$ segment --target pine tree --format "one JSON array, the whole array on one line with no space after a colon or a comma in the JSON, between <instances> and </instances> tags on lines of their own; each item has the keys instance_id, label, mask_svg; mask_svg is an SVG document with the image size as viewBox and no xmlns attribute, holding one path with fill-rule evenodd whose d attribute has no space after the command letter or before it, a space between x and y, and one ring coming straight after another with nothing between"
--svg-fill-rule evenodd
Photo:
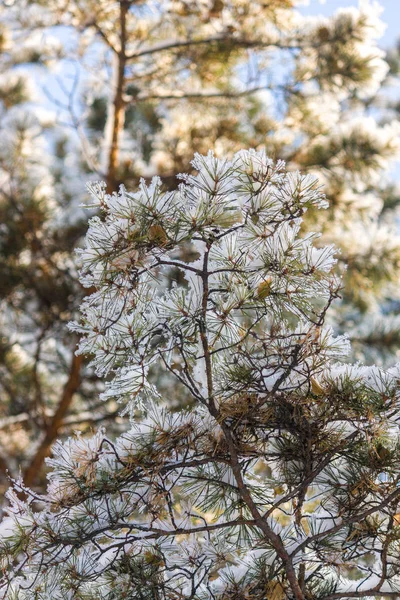
<instances>
[{"instance_id":1,"label":"pine tree","mask_svg":"<svg viewBox=\"0 0 400 600\"><path fill-rule=\"evenodd\" d=\"M48 313L49 301L49 280L44 248L47 220L55 208L53 183L44 135L44 124L28 106L34 92L31 79L21 69L29 60L29 38L15 45L11 28L7 27L6 8L2 6L0 10L1 23L0 36L0 128L2 140L0 154L0 282L1 315L0 320L0 384L1 398L0 417L9 419L5 429L2 422L0 465L3 479L7 470L14 474L18 473L18 464L26 442L17 424L13 429L13 420L17 421L28 410L33 423L41 418L41 390L43 374L37 370L37 362L26 361L28 353L23 349L38 343L33 352L39 352L39 341L52 321ZM30 315L35 294L41 288L41 301L46 306L47 316L42 314ZM57 289L52 285L52 305L57 306ZM45 56L46 50L45 44L42 49Z\"/></svg>"},{"instance_id":2,"label":"pine tree","mask_svg":"<svg viewBox=\"0 0 400 600\"><path fill-rule=\"evenodd\" d=\"M46 111L51 104L57 113L56 125L46 136L53 190L45 196L57 205L57 211L46 209L36 237L47 241L32 255L15 250L11 259L19 265L12 281L7 267L0 273L12 286L3 299L7 329L11 316L21 319L16 329L4 332L0 364L10 391L1 388L2 425L1 450L5 460L0 466L15 475L21 465L28 483L43 484L40 466L59 432L67 437L73 427L87 432L93 421L106 419L117 410L112 397L103 405L97 402L99 383L80 357L74 357L76 338L65 335L65 322L72 319L83 293L76 277L74 248L79 245L86 223L78 206L84 194L83 182L89 178L106 180L108 192L117 191L120 182L135 188L142 176L160 175L164 189L175 190L177 173L188 170L192 154L214 148L217 155L230 156L243 147L266 148L268 155L285 159L289 170L300 169L321 179L330 205L327 211L309 210L302 224L303 231L322 231L321 244L334 243L340 248L339 267L347 265L342 303L329 312L334 328L351 336L355 358L392 365L398 348L400 326L397 314L400 249L398 233L393 226L399 198L384 170L399 154L398 125L392 112L372 104L388 81L388 67L376 42L382 29L376 5L364 1L359 8L343 9L328 19L302 18L291 0L257 1L174 0L170 2L90 0L9 0L0 20L12 29L13 54L48 73ZM159 384L177 407L184 399L165 377ZM19 447L10 446L6 436L11 425ZM61 43L46 42L58 30ZM24 226L30 227L29 211L24 209ZM1 93L2 102L10 102L10 92ZM41 386L39 403L31 394ZM26 326L33 341L26 345ZM393 78L395 58L389 57ZM64 77L52 73L53 64Z\"/></svg>"},{"instance_id":3,"label":"pine tree","mask_svg":"<svg viewBox=\"0 0 400 600\"><path fill-rule=\"evenodd\" d=\"M343 363L350 346L346 337L335 337L325 321L342 283L334 273L336 248L316 246L317 234L301 233L302 219L309 210L326 210L327 202L315 177L285 170L284 162L273 163L263 151L241 151L230 160L197 155L193 163L196 175L182 175L183 182L175 192L163 192L158 178L134 192L106 195L104 185L91 185L91 194L101 213L90 221L85 248L81 252L81 283L97 290L82 302L82 319L70 326L82 335L80 353L91 353L97 373L106 379L104 398L116 397L132 415L139 405L147 416L114 441L101 429L89 440L80 436L55 444L46 496L38 496L17 480L8 495L10 507L2 525L1 558L3 598L11 599L205 599L222 600L396 598L400 594L398 421L400 413L398 389L399 365L388 370ZM161 396L152 373L158 363L185 393L191 409L172 410L169 399ZM185 247L191 248L190 259L181 259Z\"/></svg>"},{"instance_id":4,"label":"pine tree","mask_svg":"<svg viewBox=\"0 0 400 600\"><path fill-rule=\"evenodd\" d=\"M79 214L70 222L66 213L65 194L60 193L53 144L57 135L52 118L38 110L38 90L34 83L35 76L60 52L60 46L54 38L39 40L35 29L29 32L19 30L10 18L9 5L0 7L0 128L2 142L0 152L0 393L0 467L2 492L9 486L7 475L16 476L21 470L30 484L40 475L39 470L61 424L71 397L78 390L82 357L71 357L73 346L63 330L78 308L82 293L71 257L71 249L84 230L86 214L79 225ZM89 380L79 396L87 401L96 389ZM61 213L63 226L59 228Z\"/></svg>"}]
</instances>

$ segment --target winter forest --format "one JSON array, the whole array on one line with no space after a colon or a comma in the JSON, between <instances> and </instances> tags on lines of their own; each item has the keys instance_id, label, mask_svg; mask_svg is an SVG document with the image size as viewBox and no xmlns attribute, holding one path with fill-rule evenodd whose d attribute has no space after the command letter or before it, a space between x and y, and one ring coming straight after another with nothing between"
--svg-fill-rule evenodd
<instances>
[{"instance_id":1,"label":"winter forest","mask_svg":"<svg viewBox=\"0 0 400 600\"><path fill-rule=\"evenodd\" d=\"M0 0L0 600L400 600L400 40L400 3L393 0L23 0Z\"/></svg>"}]
</instances>

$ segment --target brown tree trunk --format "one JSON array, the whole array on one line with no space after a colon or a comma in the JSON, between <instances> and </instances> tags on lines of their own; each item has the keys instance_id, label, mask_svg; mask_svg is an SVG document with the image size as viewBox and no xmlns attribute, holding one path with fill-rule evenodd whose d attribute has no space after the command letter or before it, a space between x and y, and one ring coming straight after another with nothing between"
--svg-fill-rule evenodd
<instances>
[{"instance_id":1,"label":"brown tree trunk","mask_svg":"<svg viewBox=\"0 0 400 600\"><path fill-rule=\"evenodd\" d=\"M130 2L126 0L120 0L120 13L119 17L120 37L120 46L116 56L115 88L113 101L112 101L110 146L108 151L106 175L107 192L111 193L116 190L118 183L119 150L121 134L124 126L125 110L124 92L125 88L125 70L127 62L126 50L127 38L127 32L126 23ZM49 455L51 447L57 436L64 419L72 402L74 394L78 391L81 379L81 369L83 362L83 357L73 355L68 381L65 386L58 406L47 428L42 441L33 458L24 473L24 484L29 487L35 482L43 464L45 458Z\"/></svg>"},{"instance_id":2,"label":"brown tree trunk","mask_svg":"<svg viewBox=\"0 0 400 600\"><path fill-rule=\"evenodd\" d=\"M82 356L77 356L74 354L72 360L68 379L64 387L60 401L56 410L47 428L43 438L33 458L24 473L23 479L26 486L31 486L35 481L42 467L44 460L49 453L51 446L55 440L64 418L71 404L74 394L78 391L81 379L81 369L84 359Z\"/></svg>"},{"instance_id":3,"label":"brown tree trunk","mask_svg":"<svg viewBox=\"0 0 400 600\"><path fill-rule=\"evenodd\" d=\"M126 19L129 7L129 3L123 0L120 0L120 14L119 18L120 34L120 47L116 55L115 89L110 118L111 122L110 145L108 153L108 160L106 176L107 192L112 193L118 186L118 175L120 137L124 127L125 111L125 103L124 99L125 85L125 70L127 62L126 49L127 38Z\"/></svg>"}]
</instances>

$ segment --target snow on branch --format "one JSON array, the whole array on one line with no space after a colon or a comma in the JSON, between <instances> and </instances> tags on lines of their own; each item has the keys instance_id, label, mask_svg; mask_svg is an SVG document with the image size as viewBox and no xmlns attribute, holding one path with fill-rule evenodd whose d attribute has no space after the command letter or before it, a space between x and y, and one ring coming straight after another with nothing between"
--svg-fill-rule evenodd
<instances>
[{"instance_id":1,"label":"snow on branch","mask_svg":"<svg viewBox=\"0 0 400 600\"><path fill-rule=\"evenodd\" d=\"M398 543L399 501L396 430L399 416L398 367L386 372L378 368L340 363L348 351L347 337L334 337L324 318L340 290L333 247L319 247L316 234L302 234L302 217L309 208L326 208L326 201L315 178L286 171L283 161L273 162L262 150L238 152L231 160L197 155L192 163L197 174L184 176L177 192L164 192L159 178L131 193L121 187L119 194L107 195L101 183L89 188L100 215L91 219L84 249L80 251L82 284L95 290L81 305L82 320L70 326L82 336L79 352L92 355L97 374L106 378L105 398L117 398L132 416L131 429L113 441L102 428L92 438L76 437L54 446L47 496L38 497L17 480L8 494L10 506L2 526L0 552L3 598L26 600L152 598L173 600L251 598L255 600L393 596L399 585ZM186 396L187 408L176 411L160 391L161 376L171 377Z\"/></svg>"}]
</instances>

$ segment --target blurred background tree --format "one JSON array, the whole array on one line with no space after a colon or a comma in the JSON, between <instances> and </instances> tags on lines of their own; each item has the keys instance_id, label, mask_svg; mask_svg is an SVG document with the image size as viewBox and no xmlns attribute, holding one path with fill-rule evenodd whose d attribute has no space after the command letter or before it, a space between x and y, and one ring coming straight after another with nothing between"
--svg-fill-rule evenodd
<instances>
[{"instance_id":1,"label":"blurred background tree","mask_svg":"<svg viewBox=\"0 0 400 600\"><path fill-rule=\"evenodd\" d=\"M343 299L332 314L341 331L350 331L356 358L386 364L395 362L400 340L399 285L400 242L396 226L400 193L385 172L400 152L398 109L387 90L399 74L399 51L390 51L387 62L377 41L383 30L377 5L365 1L359 8L342 9L329 18L304 17L291 0L173 0L160 3L150 0L2 0L0 18L0 90L2 142L0 152L1 197L0 268L2 314L0 338L0 467L6 487L5 470L16 476L21 468L27 485L43 485L43 461L57 435L66 435L76 428L85 431L118 411L114 401L98 402L99 383L81 357L74 357L76 341L65 325L73 317L84 293L77 280L74 251L86 230L88 215L78 206L85 198L85 181L105 179L108 192L116 191L122 181L128 188L136 186L140 178L160 174L167 190L177 186L176 174L188 170L192 154L213 148L217 155L228 155L244 147L265 148L272 157L287 160L289 170L299 169L318 175L330 201L329 211L310 211L304 227L322 233L321 243L334 242L341 250L339 269L345 263ZM169 392L173 402L180 403L177 389Z\"/></svg>"}]
</instances>

